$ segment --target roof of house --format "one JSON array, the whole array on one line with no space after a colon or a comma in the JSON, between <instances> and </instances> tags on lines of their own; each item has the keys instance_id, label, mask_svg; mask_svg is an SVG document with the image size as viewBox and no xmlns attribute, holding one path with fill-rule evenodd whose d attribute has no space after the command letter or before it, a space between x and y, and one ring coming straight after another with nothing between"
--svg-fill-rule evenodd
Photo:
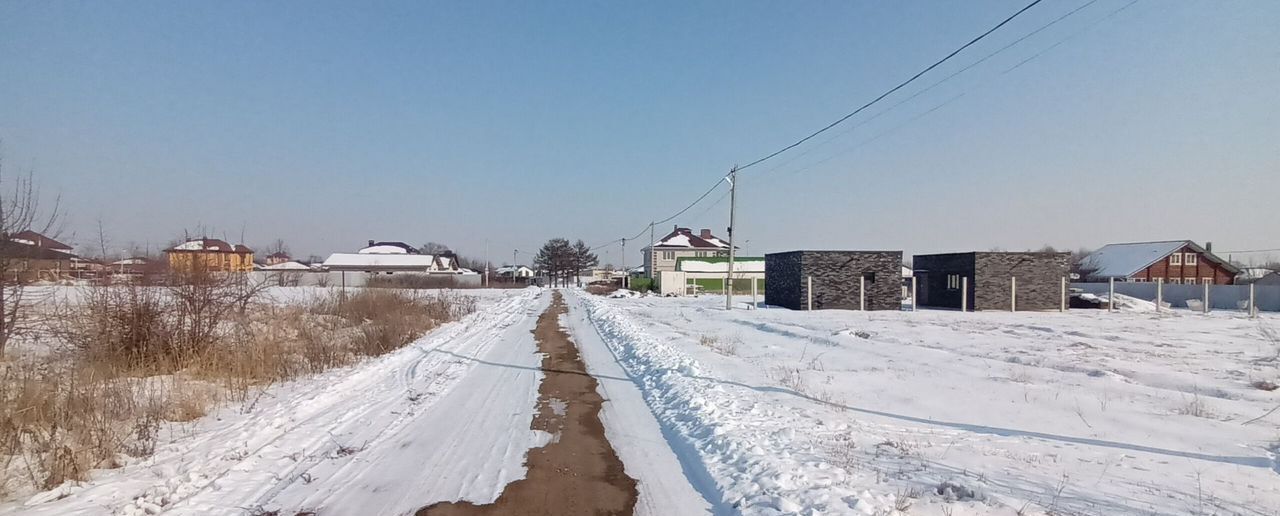
<instances>
[{"instance_id":1,"label":"roof of house","mask_svg":"<svg viewBox=\"0 0 1280 516\"><path fill-rule=\"evenodd\" d=\"M233 245L223 240L208 238L199 238L186 241L164 251L165 252L211 252L234 253L252 253L252 250L246 246L238 244Z\"/></svg>"},{"instance_id":2,"label":"roof of house","mask_svg":"<svg viewBox=\"0 0 1280 516\"><path fill-rule=\"evenodd\" d=\"M332 268L365 269L415 269L426 270L434 268L438 270L456 270L456 265L451 256L399 253L336 253L330 255L324 262L322 266Z\"/></svg>"},{"instance_id":3,"label":"roof of house","mask_svg":"<svg viewBox=\"0 0 1280 516\"><path fill-rule=\"evenodd\" d=\"M677 259L676 270L686 272L717 273L727 273L728 269L728 259L724 257L682 257ZM734 271L738 273L765 273L765 257L736 257L734 263Z\"/></svg>"},{"instance_id":4,"label":"roof of house","mask_svg":"<svg viewBox=\"0 0 1280 516\"><path fill-rule=\"evenodd\" d=\"M44 248L63 251L70 251L74 248L66 244L60 242L34 231L29 230L26 230L10 235L10 239L17 242Z\"/></svg>"},{"instance_id":5,"label":"roof of house","mask_svg":"<svg viewBox=\"0 0 1280 516\"><path fill-rule=\"evenodd\" d=\"M283 258L287 260L291 258L289 254L282 251L276 252L266 256L269 258Z\"/></svg>"},{"instance_id":6,"label":"roof of house","mask_svg":"<svg viewBox=\"0 0 1280 516\"><path fill-rule=\"evenodd\" d=\"M505 265L497 268L494 271L500 274L502 273L511 272L514 268L518 270L533 270L525 265L519 265L513 266L509 265Z\"/></svg>"},{"instance_id":7,"label":"roof of house","mask_svg":"<svg viewBox=\"0 0 1280 516\"><path fill-rule=\"evenodd\" d=\"M1220 258L1190 240L1174 240L1167 241L1109 244L1093 252L1082 261L1081 267L1090 271L1088 276L1096 278L1127 278L1166 258L1171 254L1185 247L1189 247L1202 254L1208 259L1219 264L1234 274L1239 272L1239 268Z\"/></svg>"},{"instance_id":8,"label":"roof of house","mask_svg":"<svg viewBox=\"0 0 1280 516\"><path fill-rule=\"evenodd\" d=\"M370 241L369 245L359 250L358 254L418 254L418 249L404 242L392 241L378 242Z\"/></svg>"},{"instance_id":9,"label":"roof of house","mask_svg":"<svg viewBox=\"0 0 1280 516\"><path fill-rule=\"evenodd\" d=\"M728 249L728 244L713 235L707 230L701 231L706 237L696 235L688 228L675 227L673 231L653 244L655 248L688 248L711 249Z\"/></svg>"},{"instance_id":10,"label":"roof of house","mask_svg":"<svg viewBox=\"0 0 1280 516\"><path fill-rule=\"evenodd\" d=\"M69 252L29 244L14 240L0 241L0 257L29 259L40 260L67 260L77 257Z\"/></svg>"},{"instance_id":11,"label":"roof of house","mask_svg":"<svg viewBox=\"0 0 1280 516\"><path fill-rule=\"evenodd\" d=\"M262 270L272 271L305 270L310 270L311 267L295 261L288 261L280 263L261 267Z\"/></svg>"}]
</instances>

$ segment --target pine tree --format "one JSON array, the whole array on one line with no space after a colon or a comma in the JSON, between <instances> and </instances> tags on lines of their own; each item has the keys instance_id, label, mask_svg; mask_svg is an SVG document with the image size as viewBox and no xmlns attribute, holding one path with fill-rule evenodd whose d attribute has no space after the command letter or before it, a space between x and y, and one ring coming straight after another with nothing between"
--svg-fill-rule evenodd
<instances>
[{"instance_id":1,"label":"pine tree","mask_svg":"<svg viewBox=\"0 0 1280 516\"><path fill-rule=\"evenodd\" d=\"M583 240L577 240L572 249L573 253L574 275L575 280L580 287L580 281L581 273L594 267L599 264L598 256L594 254L588 245Z\"/></svg>"}]
</instances>

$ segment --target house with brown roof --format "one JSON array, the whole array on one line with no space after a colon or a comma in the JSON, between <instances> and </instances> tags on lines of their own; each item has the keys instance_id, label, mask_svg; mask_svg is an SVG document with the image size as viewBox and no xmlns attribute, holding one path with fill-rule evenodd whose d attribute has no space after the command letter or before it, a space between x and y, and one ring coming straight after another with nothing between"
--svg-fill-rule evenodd
<instances>
[{"instance_id":1,"label":"house with brown roof","mask_svg":"<svg viewBox=\"0 0 1280 516\"><path fill-rule=\"evenodd\" d=\"M233 245L219 239L201 238L193 239L164 250L170 270L180 272L189 272L198 268L212 272L249 272L253 270L253 251L246 246L238 244Z\"/></svg>"},{"instance_id":2,"label":"house with brown roof","mask_svg":"<svg viewBox=\"0 0 1280 516\"><path fill-rule=\"evenodd\" d=\"M266 258L266 266L272 266L293 261L292 257L287 253L281 251L270 254Z\"/></svg>"},{"instance_id":3,"label":"house with brown roof","mask_svg":"<svg viewBox=\"0 0 1280 516\"><path fill-rule=\"evenodd\" d=\"M52 281L72 277L79 257L72 253L72 247L34 231L27 230L10 235L0 240L0 258L7 266L5 272L7 280L23 282L38 281Z\"/></svg>"},{"instance_id":4,"label":"house with brown roof","mask_svg":"<svg viewBox=\"0 0 1280 516\"><path fill-rule=\"evenodd\" d=\"M727 257L729 249L727 242L713 235L709 229L702 229L695 235L690 229L675 226L672 232L650 245L642 248L645 276L657 279L662 271L676 271L678 261L682 258L698 258Z\"/></svg>"}]
</instances>

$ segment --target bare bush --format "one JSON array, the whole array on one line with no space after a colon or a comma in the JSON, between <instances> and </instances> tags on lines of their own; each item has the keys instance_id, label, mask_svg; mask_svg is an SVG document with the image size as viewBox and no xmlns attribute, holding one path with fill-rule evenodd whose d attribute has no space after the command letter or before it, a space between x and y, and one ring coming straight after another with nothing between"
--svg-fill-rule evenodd
<instances>
[{"instance_id":1,"label":"bare bush","mask_svg":"<svg viewBox=\"0 0 1280 516\"><path fill-rule=\"evenodd\" d=\"M64 352L0 363L0 472L20 463L22 477L0 479L0 497L26 486L46 490L69 480L83 480L92 469L115 467L120 455L140 457L153 453L158 433L165 423L189 421L202 417L210 407L225 400L248 400L250 392L279 382L353 363L361 357L383 354L402 347L434 327L476 311L476 298L447 290L431 294L375 289L324 296L298 306L253 305L253 310L240 309L254 293L251 286L218 279L156 287L121 285L86 288L80 302L57 306L51 334L71 345Z\"/></svg>"}]
</instances>

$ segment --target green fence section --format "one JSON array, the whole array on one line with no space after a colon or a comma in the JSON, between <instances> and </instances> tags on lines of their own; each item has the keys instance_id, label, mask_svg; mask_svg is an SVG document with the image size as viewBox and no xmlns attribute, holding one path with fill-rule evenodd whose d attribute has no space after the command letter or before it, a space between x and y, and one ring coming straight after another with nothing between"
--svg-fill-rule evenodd
<instances>
[{"instance_id":1,"label":"green fence section","mask_svg":"<svg viewBox=\"0 0 1280 516\"><path fill-rule=\"evenodd\" d=\"M640 292L645 292L657 289L656 281L650 278L637 277L639 278L631 278L629 282L630 288L632 290Z\"/></svg>"},{"instance_id":2,"label":"green fence section","mask_svg":"<svg viewBox=\"0 0 1280 516\"><path fill-rule=\"evenodd\" d=\"M714 278L696 278L691 281L701 287L704 292L724 293L724 279ZM735 294L750 294L752 290L751 279L734 279L733 284ZM757 292L763 295L764 289L764 280L759 280L757 287Z\"/></svg>"}]
</instances>

